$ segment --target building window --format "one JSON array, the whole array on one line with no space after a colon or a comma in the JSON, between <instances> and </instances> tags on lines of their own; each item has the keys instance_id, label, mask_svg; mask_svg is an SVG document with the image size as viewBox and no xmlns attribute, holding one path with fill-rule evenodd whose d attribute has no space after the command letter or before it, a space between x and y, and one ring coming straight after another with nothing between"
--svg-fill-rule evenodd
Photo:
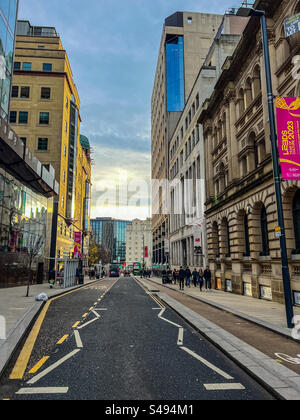
<instances>
[{"instance_id":1,"label":"building window","mask_svg":"<svg viewBox=\"0 0 300 420\"><path fill-rule=\"evenodd\" d=\"M48 138L39 138L38 141L38 150L43 151L49 150L48 149Z\"/></svg>"},{"instance_id":2,"label":"building window","mask_svg":"<svg viewBox=\"0 0 300 420\"><path fill-rule=\"evenodd\" d=\"M28 112L21 112L23 111L19 112L19 124L27 124L28 122Z\"/></svg>"},{"instance_id":3,"label":"building window","mask_svg":"<svg viewBox=\"0 0 300 420\"><path fill-rule=\"evenodd\" d=\"M261 226L262 246L262 250L261 255L264 256L268 256L269 254L269 247L268 228L267 217L266 208L263 206L261 210Z\"/></svg>"},{"instance_id":4,"label":"building window","mask_svg":"<svg viewBox=\"0 0 300 420\"><path fill-rule=\"evenodd\" d=\"M23 143L25 147L26 146L27 140L27 138L25 137L20 137L20 139Z\"/></svg>"},{"instance_id":5,"label":"building window","mask_svg":"<svg viewBox=\"0 0 300 420\"><path fill-rule=\"evenodd\" d=\"M49 112L41 112L40 114L40 118L39 123L42 125L48 125L49 123Z\"/></svg>"},{"instance_id":6,"label":"building window","mask_svg":"<svg viewBox=\"0 0 300 420\"><path fill-rule=\"evenodd\" d=\"M193 19L191 18L193 17L188 17L187 19L187 23L190 24L192 24Z\"/></svg>"},{"instance_id":7,"label":"building window","mask_svg":"<svg viewBox=\"0 0 300 420\"><path fill-rule=\"evenodd\" d=\"M17 121L17 112L15 111L11 111L10 114L10 123L16 123Z\"/></svg>"},{"instance_id":8,"label":"building window","mask_svg":"<svg viewBox=\"0 0 300 420\"><path fill-rule=\"evenodd\" d=\"M43 66L43 71L46 72L52 72L52 64L46 63L44 63Z\"/></svg>"},{"instance_id":9,"label":"building window","mask_svg":"<svg viewBox=\"0 0 300 420\"><path fill-rule=\"evenodd\" d=\"M21 70L21 62L14 62L14 70L17 70L15 71L20 70Z\"/></svg>"},{"instance_id":10,"label":"building window","mask_svg":"<svg viewBox=\"0 0 300 420\"><path fill-rule=\"evenodd\" d=\"M32 63L26 62L24 62L23 65L22 69L24 70L22 71L31 71L32 69Z\"/></svg>"},{"instance_id":11,"label":"building window","mask_svg":"<svg viewBox=\"0 0 300 420\"><path fill-rule=\"evenodd\" d=\"M11 93L12 98L18 98L19 94L19 87L17 86L12 86L12 95Z\"/></svg>"},{"instance_id":12,"label":"building window","mask_svg":"<svg viewBox=\"0 0 300 420\"><path fill-rule=\"evenodd\" d=\"M294 224L295 242L296 249L300 254L300 190L298 190L294 198L293 203L293 220Z\"/></svg>"},{"instance_id":13,"label":"building window","mask_svg":"<svg viewBox=\"0 0 300 420\"><path fill-rule=\"evenodd\" d=\"M249 231L249 227L248 216L249 215L245 214L244 219L244 226L245 244L245 251L244 255L245 257L249 257L250 255L250 248Z\"/></svg>"},{"instance_id":14,"label":"building window","mask_svg":"<svg viewBox=\"0 0 300 420\"><path fill-rule=\"evenodd\" d=\"M45 49L45 46L42 46L40 45L39 44L38 49Z\"/></svg>"},{"instance_id":15,"label":"building window","mask_svg":"<svg viewBox=\"0 0 300 420\"><path fill-rule=\"evenodd\" d=\"M21 92L20 97L24 99L29 99L30 95L30 87L21 87Z\"/></svg>"},{"instance_id":16,"label":"building window","mask_svg":"<svg viewBox=\"0 0 300 420\"><path fill-rule=\"evenodd\" d=\"M50 99L51 97L51 88L46 87L42 87L41 90L41 99Z\"/></svg>"}]
</instances>

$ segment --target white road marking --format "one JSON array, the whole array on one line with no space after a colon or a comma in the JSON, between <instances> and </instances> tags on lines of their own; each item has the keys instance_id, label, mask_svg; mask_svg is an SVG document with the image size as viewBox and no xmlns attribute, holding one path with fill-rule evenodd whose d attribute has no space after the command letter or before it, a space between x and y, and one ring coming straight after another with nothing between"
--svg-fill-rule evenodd
<instances>
[{"instance_id":1,"label":"white road marking","mask_svg":"<svg viewBox=\"0 0 300 420\"><path fill-rule=\"evenodd\" d=\"M245 390L245 388L242 384L238 383L230 383L224 384L226 383L222 383L218 384L204 384L204 388L205 386L206 390L211 391L236 390Z\"/></svg>"},{"instance_id":2,"label":"white road marking","mask_svg":"<svg viewBox=\"0 0 300 420\"><path fill-rule=\"evenodd\" d=\"M189 349L185 347L179 347L183 350L198 360L209 368L216 372L217 373L221 376L228 380L230 380L235 379L229 375L209 362Z\"/></svg>"},{"instance_id":3,"label":"white road marking","mask_svg":"<svg viewBox=\"0 0 300 420\"><path fill-rule=\"evenodd\" d=\"M76 342L77 348L83 348L83 346L81 338L78 330L75 330L74 333Z\"/></svg>"},{"instance_id":4,"label":"white road marking","mask_svg":"<svg viewBox=\"0 0 300 420\"><path fill-rule=\"evenodd\" d=\"M92 323L96 321L99 321L97 320L101 317L98 317L93 319L90 321L89 321L82 325L76 328L79 330L82 329L86 327Z\"/></svg>"},{"instance_id":5,"label":"white road marking","mask_svg":"<svg viewBox=\"0 0 300 420\"><path fill-rule=\"evenodd\" d=\"M183 344L183 339L184 329L182 328L180 328L179 331L177 344L178 346L182 346Z\"/></svg>"},{"instance_id":6,"label":"white road marking","mask_svg":"<svg viewBox=\"0 0 300 420\"><path fill-rule=\"evenodd\" d=\"M93 310L98 311L107 311L107 308L96 308Z\"/></svg>"},{"instance_id":7,"label":"white road marking","mask_svg":"<svg viewBox=\"0 0 300 420\"><path fill-rule=\"evenodd\" d=\"M165 308L163 309L162 310L158 316L158 317L166 322L170 323L172 325L178 327L176 328L181 328L183 327L175 323L173 323L173 322L162 317L162 315L165 311Z\"/></svg>"},{"instance_id":8,"label":"white road marking","mask_svg":"<svg viewBox=\"0 0 300 420\"><path fill-rule=\"evenodd\" d=\"M48 368L44 370L44 371L37 375L27 382L27 384L34 384L40 380L42 378L64 363L64 362L68 360L77 354L77 353L81 350L77 349L75 350Z\"/></svg>"},{"instance_id":9,"label":"white road marking","mask_svg":"<svg viewBox=\"0 0 300 420\"><path fill-rule=\"evenodd\" d=\"M43 388L22 388L17 392L15 393L18 395L23 395L42 394L64 394L68 393L69 388L67 387L60 387L62 388L54 387L48 387Z\"/></svg>"},{"instance_id":10,"label":"white road marking","mask_svg":"<svg viewBox=\"0 0 300 420\"><path fill-rule=\"evenodd\" d=\"M100 317L100 315L94 310L93 309L92 314L93 312L97 319L101 318Z\"/></svg>"},{"instance_id":11,"label":"white road marking","mask_svg":"<svg viewBox=\"0 0 300 420\"><path fill-rule=\"evenodd\" d=\"M152 310L161 310L161 308L152 308Z\"/></svg>"}]
</instances>

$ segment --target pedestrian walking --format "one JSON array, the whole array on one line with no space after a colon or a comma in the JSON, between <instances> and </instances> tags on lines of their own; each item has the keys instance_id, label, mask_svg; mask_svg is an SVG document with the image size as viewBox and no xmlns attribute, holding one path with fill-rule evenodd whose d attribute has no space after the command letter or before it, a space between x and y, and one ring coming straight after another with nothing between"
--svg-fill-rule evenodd
<instances>
[{"instance_id":1,"label":"pedestrian walking","mask_svg":"<svg viewBox=\"0 0 300 420\"><path fill-rule=\"evenodd\" d=\"M190 270L189 267L187 267L185 275L186 279L186 287L189 287L190 289L191 275L192 275Z\"/></svg>"},{"instance_id":2,"label":"pedestrian walking","mask_svg":"<svg viewBox=\"0 0 300 420\"><path fill-rule=\"evenodd\" d=\"M200 288L200 292L204 291L201 289L203 289L204 281L204 273L202 269L200 269L198 275L198 281Z\"/></svg>"},{"instance_id":3,"label":"pedestrian walking","mask_svg":"<svg viewBox=\"0 0 300 420\"><path fill-rule=\"evenodd\" d=\"M184 269L182 268L184 267L180 267L179 276L179 282L180 290L184 290L184 284L185 276L186 274Z\"/></svg>"},{"instance_id":4,"label":"pedestrian walking","mask_svg":"<svg viewBox=\"0 0 300 420\"><path fill-rule=\"evenodd\" d=\"M173 271L173 281L176 286L177 280L177 272L175 268Z\"/></svg>"},{"instance_id":5,"label":"pedestrian walking","mask_svg":"<svg viewBox=\"0 0 300 420\"><path fill-rule=\"evenodd\" d=\"M205 272L204 270L204 275L205 285L206 291L211 291L211 272L208 266L207 265Z\"/></svg>"},{"instance_id":6,"label":"pedestrian walking","mask_svg":"<svg viewBox=\"0 0 300 420\"><path fill-rule=\"evenodd\" d=\"M75 285L79 285L80 281L80 279L81 271L79 265L76 269L75 284Z\"/></svg>"},{"instance_id":7,"label":"pedestrian walking","mask_svg":"<svg viewBox=\"0 0 300 420\"><path fill-rule=\"evenodd\" d=\"M192 276L194 287L197 287L198 278L199 274L198 276L198 271L195 269L197 268L195 268L192 274Z\"/></svg>"}]
</instances>

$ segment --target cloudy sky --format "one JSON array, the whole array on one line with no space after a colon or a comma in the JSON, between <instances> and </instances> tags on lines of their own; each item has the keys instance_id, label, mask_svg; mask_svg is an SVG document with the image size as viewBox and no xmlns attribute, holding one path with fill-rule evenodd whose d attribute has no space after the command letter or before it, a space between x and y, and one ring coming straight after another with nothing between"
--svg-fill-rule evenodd
<instances>
[{"instance_id":1,"label":"cloudy sky","mask_svg":"<svg viewBox=\"0 0 300 420\"><path fill-rule=\"evenodd\" d=\"M177 11L189 11L215 13L224 13L228 8L239 5L241 0L158 0L60 0L20 0L19 19L29 20L34 25L55 26L68 53L81 101L82 133L89 137L94 152L92 217L109 216L130 219L137 217L144 218L150 216L150 163L151 159L150 120L150 104L155 70L163 23L165 18ZM118 201L119 191L123 195ZM126 184L130 193L126 194ZM112 200L117 196L117 204Z\"/></svg>"}]
</instances>

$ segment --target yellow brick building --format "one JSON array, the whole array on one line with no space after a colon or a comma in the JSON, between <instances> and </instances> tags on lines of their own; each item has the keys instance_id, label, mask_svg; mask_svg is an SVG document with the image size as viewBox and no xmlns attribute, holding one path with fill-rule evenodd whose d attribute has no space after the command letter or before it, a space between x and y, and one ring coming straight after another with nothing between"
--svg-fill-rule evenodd
<instances>
[{"instance_id":1,"label":"yellow brick building","mask_svg":"<svg viewBox=\"0 0 300 420\"><path fill-rule=\"evenodd\" d=\"M90 149L88 139L80 134L80 101L67 54L55 29L51 27L32 27L28 21L17 21L17 31L10 119L12 127L38 158L45 166L52 165L55 170L57 180L60 185L60 191L59 200L54 203L54 215L52 229L56 229L56 241L52 240L49 252L51 258L68 256L73 257L75 246L74 238L80 234L81 242L81 251L87 253L88 245L90 189L91 177L91 168Z\"/></svg>"}]
</instances>

